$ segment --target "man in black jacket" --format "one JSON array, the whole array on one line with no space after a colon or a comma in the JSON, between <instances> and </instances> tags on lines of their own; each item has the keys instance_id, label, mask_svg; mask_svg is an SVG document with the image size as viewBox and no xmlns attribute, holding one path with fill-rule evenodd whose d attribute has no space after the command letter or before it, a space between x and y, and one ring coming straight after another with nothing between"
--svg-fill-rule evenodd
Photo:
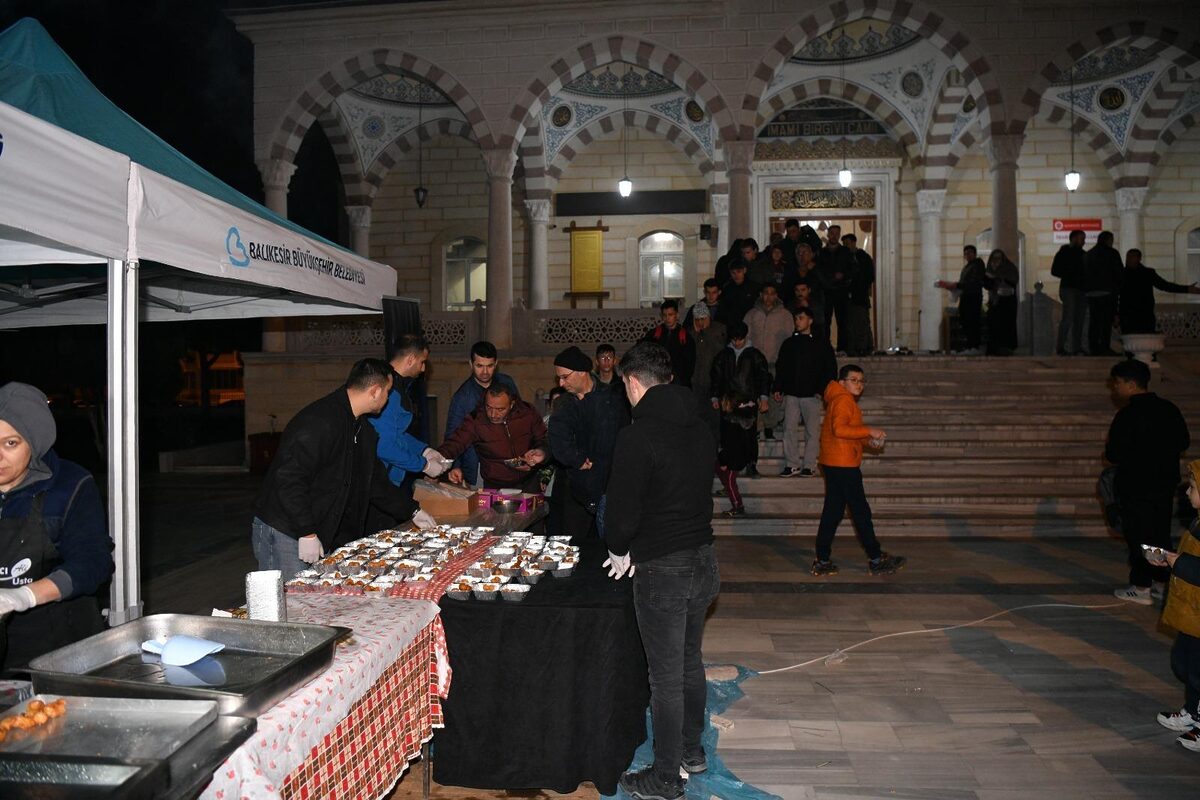
<instances>
[{"instance_id":1,"label":"man in black jacket","mask_svg":"<svg viewBox=\"0 0 1200 800\"><path fill-rule=\"evenodd\" d=\"M818 454L822 409L822 395L829 382L837 379L837 364L834 351L826 340L816 338L812 332L814 322L811 310L802 306L794 312L795 332L781 345L773 386L773 394L776 401L784 402L784 449L786 464L780 477L814 477ZM799 430L802 421L806 430L803 455L800 448Z\"/></svg>"},{"instance_id":2,"label":"man in black jacket","mask_svg":"<svg viewBox=\"0 0 1200 800\"><path fill-rule=\"evenodd\" d=\"M658 344L643 342L628 350L619 366L633 410L633 423L618 434L606 518L609 575L619 580L628 571L634 582L634 604L649 670L654 759L652 766L623 774L619 785L637 800L683 800L685 785L679 770L695 775L708 769L701 742L707 689L701 651L706 611L719 592L719 571L712 543L710 481L716 447L688 389L670 384L671 368L669 356Z\"/></svg>"},{"instance_id":3,"label":"man in black jacket","mask_svg":"<svg viewBox=\"0 0 1200 800\"><path fill-rule=\"evenodd\" d=\"M1179 483L1179 464L1181 456L1191 444L1185 420L1177 406L1147 390L1152 372L1142 361L1128 360L1116 364L1110 371L1110 385L1115 398L1126 404L1116 414L1111 424L1104 454L1106 460L1117 467L1115 489L1122 521L1122 532L1127 542L1131 585L1115 590L1119 599L1145 605L1153 604L1152 582L1158 581L1161 588L1168 575L1164 568L1151 566L1144 557L1141 545L1146 544L1171 550L1172 515L1175 493Z\"/></svg>"},{"instance_id":4,"label":"man in black jacket","mask_svg":"<svg viewBox=\"0 0 1200 800\"><path fill-rule=\"evenodd\" d=\"M727 325L743 320L746 314L755 304L759 297L760 287L747 278L747 265L743 262L736 262L730 265L730 280L721 290L719 302L720 316Z\"/></svg>"},{"instance_id":5,"label":"man in black jacket","mask_svg":"<svg viewBox=\"0 0 1200 800\"><path fill-rule=\"evenodd\" d=\"M853 233L842 236L843 249L847 252L851 266L851 279L848 302L848 322L850 329L849 355L862 356L870 355L874 349L874 341L870 313L870 309L876 273L874 261L868 253L857 246L857 238Z\"/></svg>"},{"instance_id":6,"label":"man in black jacket","mask_svg":"<svg viewBox=\"0 0 1200 800\"><path fill-rule=\"evenodd\" d=\"M696 346L687 327L680 323L678 301L672 298L664 299L660 307L661 323L647 331L644 337L644 341L653 341L663 346L671 356L675 382L690 387L696 359Z\"/></svg>"},{"instance_id":7,"label":"man in black jacket","mask_svg":"<svg viewBox=\"0 0 1200 800\"><path fill-rule=\"evenodd\" d=\"M1113 246L1113 233L1104 230L1099 236L1097 244L1085 255L1084 288L1088 303L1089 319L1089 354L1093 356L1108 356L1115 355L1111 348L1112 329L1117 310L1118 295L1123 275L1123 265L1120 255Z\"/></svg>"},{"instance_id":8,"label":"man in black jacket","mask_svg":"<svg viewBox=\"0 0 1200 800\"><path fill-rule=\"evenodd\" d=\"M1082 355L1083 328L1087 305L1084 289L1084 250L1085 232L1073 229L1069 235L1069 243L1060 248L1052 262L1051 275L1060 279L1059 293L1063 308L1057 339L1057 355Z\"/></svg>"},{"instance_id":9,"label":"man in black jacket","mask_svg":"<svg viewBox=\"0 0 1200 800\"><path fill-rule=\"evenodd\" d=\"M1140 249L1134 248L1127 251L1125 267L1119 295L1119 311L1120 329L1122 334L1156 333L1156 326L1154 289L1170 293L1200 293L1200 287L1173 283L1164 279L1154 269L1144 266Z\"/></svg>"},{"instance_id":10,"label":"man in black jacket","mask_svg":"<svg viewBox=\"0 0 1200 800\"><path fill-rule=\"evenodd\" d=\"M827 231L827 242L817 258L818 268L826 283L825 299L829 322L837 324L837 350L843 354L852 350L851 339L852 324L849 319L849 300L853 266L849 252L841 244L841 226L832 224Z\"/></svg>"},{"instance_id":11,"label":"man in black jacket","mask_svg":"<svg viewBox=\"0 0 1200 800\"><path fill-rule=\"evenodd\" d=\"M386 405L392 382L392 368L386 361L367 358L355 363L344 386L303 408L286 426L279 449L272 461L256 503L252 535L253 548L260 570L280 570L286 580L340 545L364 535L368 511L373 502L392 505L390 517L409 519L415 507L401 509L402 495L394 490L376 457L377 433L364 417L379 413Z\"/></svg>"}]
</instances>

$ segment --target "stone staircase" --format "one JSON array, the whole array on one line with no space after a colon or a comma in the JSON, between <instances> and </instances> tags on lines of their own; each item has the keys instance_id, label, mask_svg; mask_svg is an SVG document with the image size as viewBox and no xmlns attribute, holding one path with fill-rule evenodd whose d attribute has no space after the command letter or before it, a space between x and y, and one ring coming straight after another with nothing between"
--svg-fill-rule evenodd
<instances>
[{"instance_id":1,"label":"stone staircase","mask_svg":"<svg viewBox=\"0 0 1200 800\"><path fill-rule=\"evenodd\" d=\"M1107 428L1115 411L1105 383L1113 358L995 358L936 356L880 356L855 360L866 370L867 386L861 402L866 422L889 433L885 449L864 458L863 473L879 536L952 537L1109 536L1095 490ZM822 478L776 478L783 467L782 440L760 441L759 479L738 479L748 514L732 520L718 513L730 507L726 498L714 498L714 528L718 535L815 535L825 488ZM1179 405L1192 427L1194 444L1189 457L1200 457L1200 381L1183 371L1167 366L1157 369L1152 389ZM842 534L852 535L847 521Z\"/></svg>"}]
</instances>

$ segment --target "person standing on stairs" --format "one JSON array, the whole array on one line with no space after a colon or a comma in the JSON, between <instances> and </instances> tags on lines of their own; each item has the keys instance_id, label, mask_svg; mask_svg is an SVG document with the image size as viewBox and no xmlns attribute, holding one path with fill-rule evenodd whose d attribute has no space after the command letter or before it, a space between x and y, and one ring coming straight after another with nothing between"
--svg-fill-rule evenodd
<instances>
[{"instance_id":1,"label":"person standing on stairs","mask_svg":"<svg viewBox=\"0 0 1200 800\"><path fill-rule=\"evenodd\" d=\"M1128 549L1129 585L1113 592L1118 599L1149 606L1162 594L1168 574L1167 568L1153 566L1144 558L1142 544L1171 549L1171 532L1175 493L1180 481L1179 464L1182 455L1190 445L1190 435L1185 421L1178 407L1148 390L1151 374L1149 366L1138 360L1125 360L1114 365L1110 371L1110 386L1115 399L1124 405L1112 419L1104 453L1105 460L1116 466L1115 490Z\"/></svg>"},{"instance_id":2,"label":"person standing on stairs","mask_svg":"<svg viewBox=\"0 0 1200 800\"><path fill-rule=\"evenodd\" d=\"M748 330L749 339L766 358L769 369L773 370L782 344L790 337L794 329L792 314L781 304L775 283L761 285L760 300L745 314L744 321ZM760 421L765 439L775 439L774 432L782 420L783 410L779 402L770 403Z\"/></svg>"},{"instance_id":3,"label":"person standing on stairs","mask_svg":"<svg viewBox=\"0 0 1200 800\"><path fill-rule=\"evenodd\" d=\"M801 307L794 312L794 333L782 344L777 362L773 390L774 400L784 404L784 451L786 463L780 477L814 477L817 461L822 410L822 393L825 387L837 378L837 364L834 351L828 342L813 335L813 314L809 308ZM802 422L805 430L803 453L801 452L799 432Z\"/></svg>"},{"instance_id":4,"label":"person standing on stairs","mask_svg":"<svg viewBox=\"0 0 1200 800\"><path fill-rule=\"evenodd\" d=\"M744 513L744 506L737 484L737 472L744 468L750 477L758 477L754 464L758 458L757 415L767 409L767 398L771 385L771 377L765 357L749 342L746 323L738 321L728 327L729 345L714 359L710 381L712 406L721 412L719 452L717 462L717 473L732 505L726 516L738 516Z\"/></svg>"},{"instance_id":5,"label":"person standing on stairs","mask_svg":"<svg viewBox=\"0 0 1200 800\"><path fill-rule=\"evenodd\" d=\"M861 469L863 446L870 441L876 448L882 445L887 436L883 430L865 426L858 402L865 386L865 373L859 365L847 364L840 369L837 381L830 381L824 392L826 411L821 432L819 462L827 485L816 541L816 557L811 566L812 574L819 576L836 575L839 569L831 559L831 549L834 536L848 506L860 542L868 556L868 570L873 575L894 573L906 563L904 556L893 556L883 551L875 535L871 508L866 498Z\"/></svg>"}]
</instances>

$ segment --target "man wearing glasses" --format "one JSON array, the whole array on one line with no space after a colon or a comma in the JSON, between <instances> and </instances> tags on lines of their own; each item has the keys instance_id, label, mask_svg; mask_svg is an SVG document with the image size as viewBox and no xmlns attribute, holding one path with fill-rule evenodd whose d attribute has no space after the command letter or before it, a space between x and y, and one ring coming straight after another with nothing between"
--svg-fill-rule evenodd
<instances>
[{"instance_id":1,"label":"man wearing glasses","mask_svg":"<svg viewBox=\"0 0 1200 800\"><path fill-rule=\"evenodd\" d=\"M894 573L906 563L904 556L893 556L883 551L875 536L871 508L866 498L861 469L863 446L869 442L873 448L881 448L887 436L883 430L865 426L858 400L865 388L865 373L859 365L847 364L840 368L837 381L830 381L824 392L826 410L820 437L819 463L826 482L826 491L816 542L816 556L810 571L817 576L836 575L839 568L831 561L831 549L834 536L848 506L860 542L869 558L868 570L873 575Z\"/></svg>"}]
</instances>

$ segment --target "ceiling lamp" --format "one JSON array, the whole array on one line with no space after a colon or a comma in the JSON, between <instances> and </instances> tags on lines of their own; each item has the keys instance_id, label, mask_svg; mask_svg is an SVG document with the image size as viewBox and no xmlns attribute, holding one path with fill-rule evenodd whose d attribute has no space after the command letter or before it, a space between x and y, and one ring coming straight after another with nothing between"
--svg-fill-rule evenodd
<instances>
[{"instance_id":1,"label":"ceiling lamp","mask_svg":"<svg viewBox=\"0 0 1200 800\"><path fill-rule=\"evenodd\" d=\"M847 188L851 185L853 176L852 175L852 171L848 168L844 161L843 168L839 171L838 176L839 182L842 188Z\"/></svg>"},{"instance_id":2,"label":"ceiling lamp","mask_svg":"<svg viewBox=\"0 0 1200 800\"><path fill-rule=\"evenodd\" d=\"M853 179L852 171L848 168L847 159L848 135L849 125L846 130L843 134L842 139L842 167L838 174L839 185L843 188L849 188ZM843 47L839 58L842 89L843 93L846 87L845 76L845 67L846 55L849 49L848 44ZM846 34L843 28L843 40L845 40Z\"/></svg>"},{"instance_id":3,"label":"ceiling lamp","mask_svg":"<svg viewBox=\"0 0 1200 800\"><path fill-rule=\"evenodd\" d=\"M422 109L423 111L422 99L418 88L417 100L418 106L418 125L417 129L418 147L418 184L414 190L414 195L418 208L423 208L427 200L428 195L428 191L423 185L423 145L421 137L423 118Z\"/></svg>"},{"instance_id":4,"label":"ceiling lamp","mask_svg":"<svg viewBox=\"0 0 1200 800\"><path fill-rule=\"evenodd\" d=\"M1069 131L1070 153L1070 167L1064 176L1065 187L1068 192L1074 192L1079 188L1081 177L1075 166L1075 150L1074 145L1075 133L1074 128L1075 124L1074 61L1070 69L1070 88L1069 92L1070 106L1070 124Z\"/></svg>"},{"instance_id":5,"label":"ceiling lamp","mask_svg":"<svg viewBox=\"0 0 1200 800\"><path fill-rule=\"evenodd\" d=\"M617 186L619 194L623 199L630 196L633 190L633 184L628 175L628 134L625 129L628 125L627 113L628 109L628 82L629 69L627 68L622 83L623 106L622 125L623 160L624 164L623 176L618 182Z\"/></svg>"}]
</instances>

